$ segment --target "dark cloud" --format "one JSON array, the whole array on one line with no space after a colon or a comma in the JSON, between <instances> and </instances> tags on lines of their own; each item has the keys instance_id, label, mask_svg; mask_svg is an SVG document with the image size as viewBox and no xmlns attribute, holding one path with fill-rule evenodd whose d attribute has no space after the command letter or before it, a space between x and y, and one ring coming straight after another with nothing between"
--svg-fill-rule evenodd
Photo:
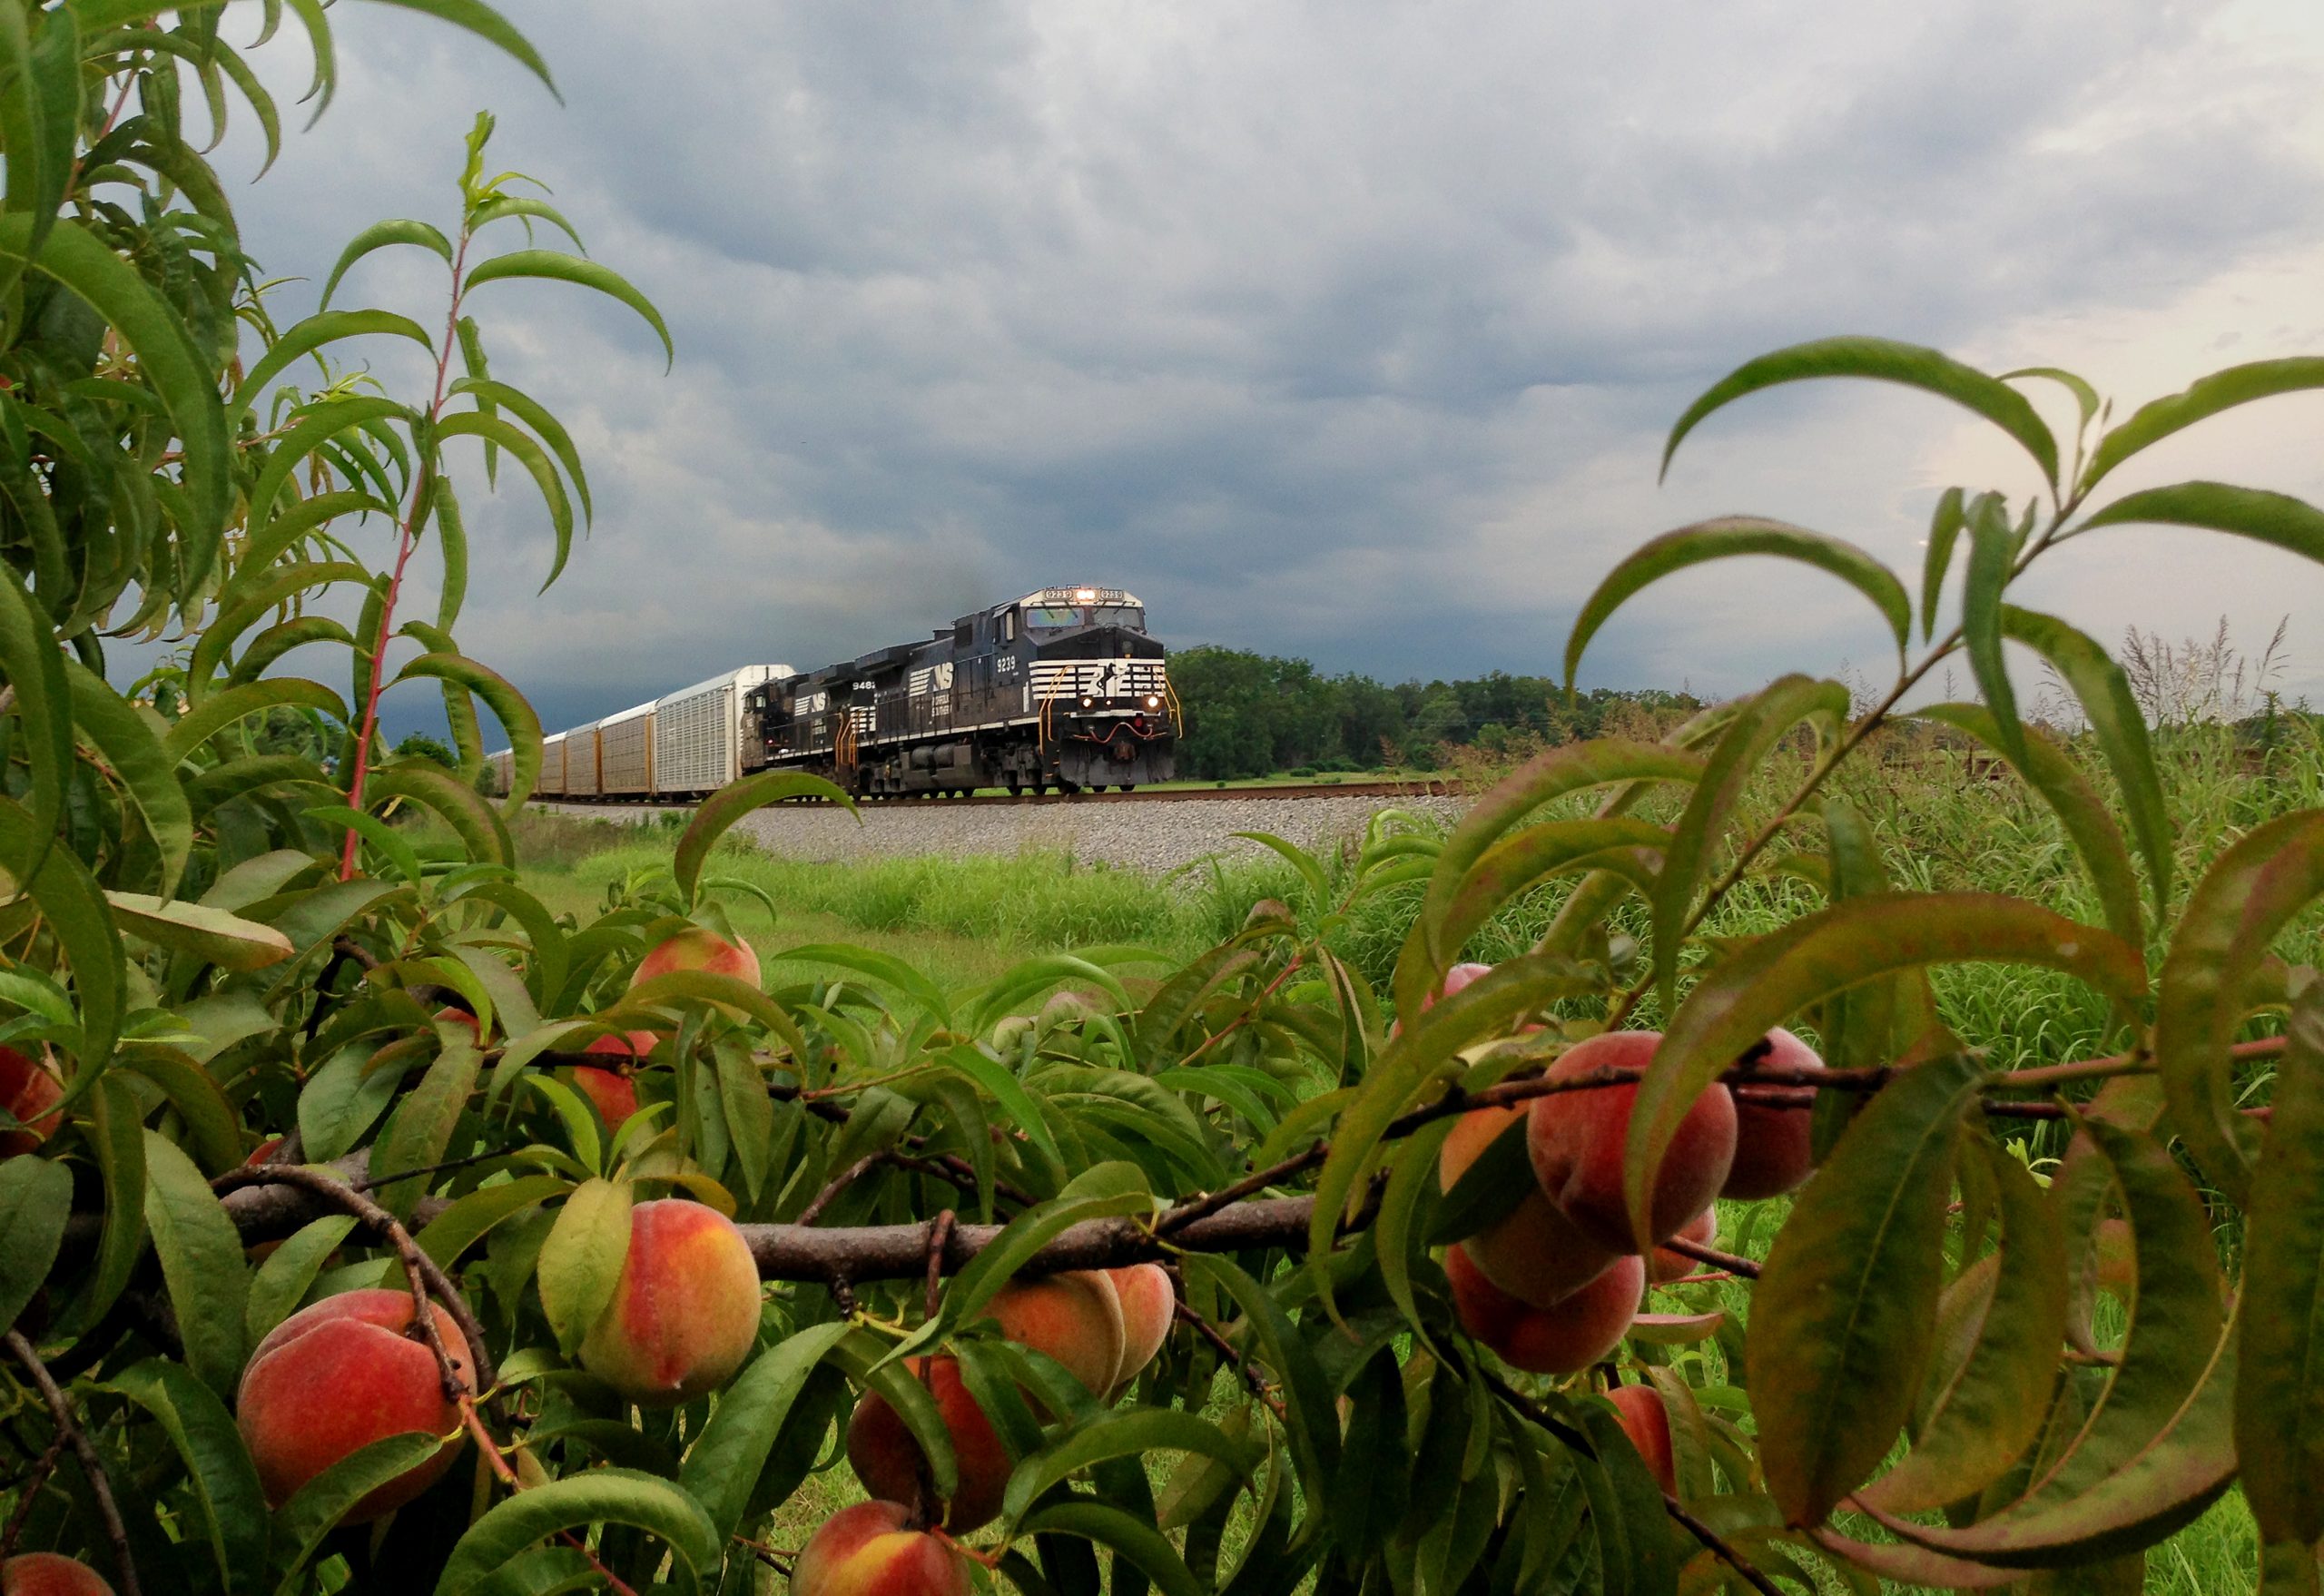
<instances>
[{"instance_id":1,"label":"dark cloud","mask_svg":"<svg viewBox=\"0 0 2324 1596\"><path fill-rule=\"evenodd\" d=\"M519 478L470 489L478 561L463 637L565 724L751 659L822 664L1050 579L1117 581L1143 594L1165 635L1286 652L1379 675L1551 668L1580 597L1628 546L1694 515L1755 509L1845 531L1912 569L1916 524L1938 488L1974 467L2022 491L2031 479L1938 402L1884 391L1770 394L1706 427L1658 490L1660 433L1694 391L1761 348L1845 330L1936 343L1993 365L2087 361L2136 400L2221 361L2314 347L2319 316L2267 284L2324 264L2324 123L2315 106L2324 30L2302 6L1739 5L1662 7L1353 5L762 6L705 1L507 0L558 73L562 110L512 64L407 13L345 6L340 101L242 203L255 250L272 269L320 276L341 240L378 213L445 214L468 114L500 112L495 157L547 180L591 246L663 305L681 346L675 374L628 312L551 286L489 288L476 304L502 373L556 409L589 455L597 531L547 596L544 518ZM1591 653L1593 676L1738 689L1786 666L1876 665L1886 645L1858 600L1809 575L1738 566L1642 598ZM2183 541L2126 533L2111 559L2073 561L2043 593L2110 633L2124 619L2181 631L2323 607L2324 583L2285 562L2182 556ZM419 255L360 267L341 298L432 314L441 270ZM2324 491L2310 410L2307 447L2233 460L2277 487ZM2178 458L2188 473L2227 471L2216 442ZM304 72L294 45L267 68L281 83Z\"/></svg>"}]
</instances>

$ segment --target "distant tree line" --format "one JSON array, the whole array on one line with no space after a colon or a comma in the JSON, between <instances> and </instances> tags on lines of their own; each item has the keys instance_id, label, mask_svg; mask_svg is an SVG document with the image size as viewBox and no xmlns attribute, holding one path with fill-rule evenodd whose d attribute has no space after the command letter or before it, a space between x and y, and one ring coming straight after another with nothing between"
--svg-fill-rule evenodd
<instances>
[{"instance_id":1,"label":"distant tree line","mask_svg":"<svg viewBox=\"0 0 2324 1596\"><path fill-rule=\"evenodd\" d=\"M1169 668L1187 716L1177 760L1181 775L1200 779L1228 779L1307 769L1321 772L1439 765L1448 750L1473 749L1491 754L1600 735L1610 716L1693 711L1701 704L1689 695L1661 690L1590 690L1568 705L1561 683L1551 677L1494 672L1475 679L1386 684L1353 673L1324 676L1309 661L1201 645L1173 653Z\"/></svg>"}]
</instances>

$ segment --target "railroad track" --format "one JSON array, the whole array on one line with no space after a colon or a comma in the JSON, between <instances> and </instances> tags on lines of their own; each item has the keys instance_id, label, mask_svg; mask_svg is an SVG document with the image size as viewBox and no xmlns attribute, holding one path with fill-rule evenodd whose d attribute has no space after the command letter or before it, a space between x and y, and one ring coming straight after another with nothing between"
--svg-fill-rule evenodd
<instances>
[{"instance_id":1,"label":"railroad track","mask_svg":"<svg viewBox=\"0 0 2324 1596\"><path fill-rule=\"evenodd\" d=\"M1341 797L1387 799L1459 796L1464 789L1458 780L1363 782L1266 786L1229 786L1222 788L1170 788L1128 792L1021 794L986 793L957 797L921 793L861 799L863 807L902 809L993 805L1016 806L1180 802L1305 800ZM641 808L682 809L692 805L648 799L553 797L535 800L539 806L563 806L577 812ZM822 805L824 800L794 800L801 804Z\"/></svg>"}]
</instances>

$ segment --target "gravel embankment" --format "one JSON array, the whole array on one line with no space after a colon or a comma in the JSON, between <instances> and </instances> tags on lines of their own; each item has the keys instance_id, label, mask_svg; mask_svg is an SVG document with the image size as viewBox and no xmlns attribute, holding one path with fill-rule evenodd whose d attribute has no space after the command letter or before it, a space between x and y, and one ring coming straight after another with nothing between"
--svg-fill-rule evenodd
<instances>
[{"instance_id":1,"label":"gravel embankment","mask_svg":"<svg viewBox=\"0 0 2324 1596\"><path fill-rule=\"evenodd\" d=\"M1233 836L1234 832L1266 832L1309 848L1359 835L1373 813L1392 806L1452 820L1466 801L1451 797L1273 799L1257 797L1176 802L951 805L937 799L863 805L861 824L841 809L778 804L739 821L734 831L776 855L817 862L926 855L1011 855L1027 851L1067 852L1076 859L1161 873L1210 855L1268 857L1261 845ZM576 808L569 811L607 818L639 813Z\"/></svg>"}]
</instances>

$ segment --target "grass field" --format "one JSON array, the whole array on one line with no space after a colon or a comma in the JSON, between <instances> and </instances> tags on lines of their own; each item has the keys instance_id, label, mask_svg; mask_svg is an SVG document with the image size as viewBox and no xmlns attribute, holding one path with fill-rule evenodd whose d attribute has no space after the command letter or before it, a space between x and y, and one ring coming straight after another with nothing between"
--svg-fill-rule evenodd
<instances>
[{"instance_id":1,"label":"grass field","mask_svg":"<svg viewBox=\"0 0 2324 1596\"><path fill-rule=\"evenodd\" d=\"M783 963L784 949L844 940L900 955L948 984L982 983L1026 955L1098 945L1138 944L1179 961L1231 933L1257 899L1275 896L1312 910L1288 865L1242 863L1158 882L1130 872L1078 865L1060 855L903 860L840 866L785 862L735 845L720 848L710 866L730 913L780 980L828 972ZM1917 890L2008 892L2089 921L2101 919L2095 892L2048 809L2017 783L1979 775L1961 754L1919 744L1846 773L1834 788L1881 840L1895 885ZM2167 793L2178 839L2174 906L2211 857L2250 827L2291 809L2324 805L2324 758L2312 740L2279 751L2261 772L2248 770L2226 734L2195 730L2164 740ZM1937 987L1945 1020L2009 1066L2052 1062L2108 1050L2105 1008L2062 977L2008 966L1972 965L1944 971ZM527 882L552 909L586 915L618 884L666 866L677 830L537 816L523 825ZM2232 1491L2201 1519L2148 1556L2143 1589L2177 1596L2247 1596L2255 1587L2256 1534L2240 1494ZM1706 929L1718 936L1748 936L1822 905L1821 891L1782 866L1787 851L1820 849L1819 829L1806 824L1771 852L1771 868L1748 877ZM1383 989L1421 890L1410 885L1370 899L1333 934L1336 950ZM1555 887L1512 906L1481 931L1469 953L1490 961L1530 947L1563 898ZM842 1466L810 1480L784 1515L801 1532L859 1493ZM2296 962L2324 961L2324 916L2310 912L2281 951ZM1762 1256L1777 1215L1763 1212L1754 1231L1740 1210L1725 1217L1741 1251ZM1749 1293L1731 1286L1685 1288L1744 1314ZM1779 772L1748 798L1746 819L1773 813ZM2058 1151L2055 1128L2038 1128L2026 1150L2036 1159ZM1346 861L1323 860L1334 901L1349 884ZM1642 933L1644 916L1634 901L1616 916L1617 926Z\"/></svg>"}]
</instances>

